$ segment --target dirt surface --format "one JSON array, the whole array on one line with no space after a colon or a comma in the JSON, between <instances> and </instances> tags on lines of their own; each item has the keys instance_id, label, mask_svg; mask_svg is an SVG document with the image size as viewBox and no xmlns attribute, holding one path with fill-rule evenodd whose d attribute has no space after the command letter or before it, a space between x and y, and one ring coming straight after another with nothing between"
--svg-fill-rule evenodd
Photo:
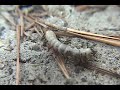
<instances>
[{"instance_id":1,"label":"dirt surface","mask_svg":"<svg viewBox=\"0 0 120 90\"><path fill-rule=\"evenodd\" d=\"M70 59L66 58L65 61L65 65L70 75L71 79L67 80L53 57L53 52L50 50L48 50L48 47L44 45L44 40L41 40L42 36L41 38L37 33L32 33L32 35L21 42L21 53L20 51L21 56L20 69L20 85L70 85L74 84L79 85L119 85L120 83L120 79L115 77L104 74L98 73L96 71L83 68L78 65L76 65L75 59L70 58ZM107 5L109 6L104 5L104 8L99 8L97 7L88 9L80 12L76 11L74 7L73 6L65 5L48 5L44 6L43 4L44 9L48 12L49 12L50 16L45 18L45 20L57 25L77 29L82 31L86 31L99 34L111 36L120 36L120 7L116 5ZM15 85L16 75L16 33L14 29L8 23L3 17L1 13L0 16L0 21L1 19L0 26L0 85ZM62 42L66 42L69 45L73 47L81 48L90 48L94 51L92 55L94 55L91 57L87 60L99 67L101 67L107 70L116 71L119 75L120 73L120 48L112 46L102 43L81 38L62 37L58 39ZM14 6L10 8L5 6L1 4L0 8L6 7L7 9L5 10L1 9L0 13L3 12L8 12L9 10L14 10ZM38 9L42 7L40 6L33 6Z\"/></svg>"}]
</instances>

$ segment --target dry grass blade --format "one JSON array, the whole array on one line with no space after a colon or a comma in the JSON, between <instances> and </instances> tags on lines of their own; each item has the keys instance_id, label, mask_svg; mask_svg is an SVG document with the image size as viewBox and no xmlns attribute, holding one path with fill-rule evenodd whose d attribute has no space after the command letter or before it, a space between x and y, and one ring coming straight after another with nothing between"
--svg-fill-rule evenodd
<instances>
[{"instance_id":1,"label":"dry grass blade","mask_svg":"<svg viewBox=\"0 0 120 90\"><path fill-rule=\"evenodd\" d=\"M74 8L78 11L83 11L87 9L88 9L89 6L87 5L79 5Z\"/></svg>"},{"instance_id":2,"label":"dry grass blade","mask_svg":"<svg viewBox=\"0 0 120 90\"><path fill-rule=\"evenodd\" d=\"M27 30L34 26L35 24L35 22L33 22L24 28L26 29L24 30Z\"/></svg>"},{"instance_id":3,"label":"dry grass blade","mask_svg":"<svg viewBox=\"0 0 120 90\"><path fill-rule=\"evenodd\" d=\"M104 36L105 35L100 35L87 32L75 30L76 29L72 29L64 27L60 27L56 25L52 24L48 22L43 21L45 20L40 19L39 22L51 27L61 30L65 31L71 34L75 34L74 35L89 39L101 42L115 46L120 46L120 39L119 38ZM34 18L30 16L28 17L34 20Z\"/></svg>"},{"instance_id":4,"label":"dry grass blade","mask_svg":"<svg viewBox=\"0 0 120 90\"><path fill-rule=\"evenodd\" d=\"M24 35L28 37L30 37L30 35L25 32L24 31Z\"/></svg>"},{"instance_id":5,"label":"dry grass blade","mask_svg":"<svg viewBox=\"0 0 120 90\"><path fill-rule=\"evenodd\" d=\"M36 23L45 28L46 28L48 27L44 24L37 21L39 20L35 20Z\"/></svg>"},{"instance_id":6,"label":"dry grass blade","mask_svg":"<svg viewBox=\"0 0 120 90\"><path fill-rule=\"evenodd\" d=\"M48 26L61 30L71 32L82 34L84 35L97 37L111 39L116 40L120 40L120 38L111 37L103 35L96 34L88 32L83 31L79 31L74 29L63 27L58 26L54 24L52 24L41 19L40 18L38 22L38 19L36 22L38 23L42 23ZM30 18L34 20L35 20L35 18L31 16L27 16Z\"/></svg>"},{"instance_id":7,"label":"dry grass blade","mask_svg":"<svg viewBox=\"0 0 120 90\"><path fill-rule=\"evenodd\" d=\"M41 37L42 35L41 34L35 26L34 29Z\"/></svg>"},{"instance_id":8,"label":"dry grass blade","mask_svg":"<svg viewBox=\"0 0 120 90\"><path fill-rule=\"evenodd\" d=\"M38 28L43 35L44 33L44 29L41 28L41 26L36 26L36 28Z\"/></svg>"},{"instance_id":9,"label":"dry grass blade","mask_svg":"<svg viewBox=\"0 0 120 90\"><path fill-rule=\"evenodd\" d=\"M72 32L84 35L97 37L110 39L116 40L120 40L120 38L112 37L101 35L88 32L83 31L79 31L74 29L67 28L68 33L69 32Z\"/></svg>"},{"instance_id":10,"label":"dry grass blade","mask_svg":"<svg viewBox=\"0 0 120 90\"><path fill-rule=\"evenodd\" d=\"M63 60L62 62L59 58L59 60L57 60L57 62L62 71L67 79L69 79L70 78L66 69L64 65Z\"/></svg>"},{"instance_id":11,"label":"dry grass blade","mask_svg":"<svg viewBox=\"0 0 120 90\"><path fill-rule=\"evenodd\" d=\"M16 8L16 10L18 14L19 17L20 15L20 23L19 23L21 27L21 37L23 37L24 33L24 28L25 30L24 23L24 19L22 11L19 9L19 5L17 5Z\"/></svg>"},{"instance_id":12,"label":"dry grass blade","mask_svg":"<svg viewBox=\"0 0 120 90\"><path fill-rule=\"evenodd\" d=\"M10 22L11 25L16 26L15 22L13 18L10 14L7 14L7 12L1 12L1 15L9 22Z\"/></svg>"},{"instance_id":13,"label":"dry grass blade","mask_svg":"<svg viewBox=\"0 0 120 90\"><path fill-rule=\"evenodd\" d=\"M32 23L33 22L35 21L31 18L25 15L22 16L28 21Z\"/></svg>"},{"instance_id":14,"label":"dry grass blade","mask_svg":"<svg viewBox=\"0 0 120 90\"><path fill-rule=\"evenodd\" d=\"M112 37L119 38L120 40L120 36L109 36Z\"/></svg>"},{"instance_id":15,"label":"dry grass blade","mask_svg":"<svg viewBox=\"0 0 120 90\"><path fill-rule=\"evenodd\" d=\"M18 17L19 13L18 15L19 11L19 6L21 5L17 5L16 4L15 13Z\"/></svg>"},{"instance_id":16,"label":"dry grass blade","mask_svg":"<svg viewBox=\"0 0 120 90\"><path fill-rule=\"evenodd\" d=\"M97 41L105 43L111 45L115 46L119 46L120 48L120 41L116 40L112 40L111 38L111 40L106 38L107 39L104 38L96 37L84 35L72 32L68 32L71 34L76 35L76 36L85 38Z\"/></svg>"},{"instance_id":17,"label":"dry grass blade","mask_svg":"<svg viewBox=\"0 0 120 90\"><path fill-rule=\"evenodd\" d=\"M34 27L32 28L28 29L32 32L28 33L24 31L24 35L28 37L30 37L33 32L35 31Z\"/></svg>"},{"instance_id":18,"label":"dry grass blade","mask_svg":"<svg viewBox=\"0 0 120 90\"><path fill-rule=\"evenodd\" d=\"M19 85L19 76L20 66L19 62L20 58L20 30L21 30L19 25L18 24L16 28L17 32L17 58L16 71L16 85Z\"/></svg>"},{"instance_id":19,"label":"dry grass blade","mask_svg":"<svg viewBox=\"0 0 120 90\"><path fill-rule=\"evenodd\" d=\"M32 22L34 22L45 28L47 28L47 26L45 24L41 23L36 19L34 19L28 16L24 15L24 17L27 21Z\"/></svg>"},{"instance_id":20,"label":"dry grass blade","mask_svg":"<svg viewBox=\"0 0 120 90\"><path fill-rule=\"evenodd\" d=\"M54 52L56 56L57 59L56 60L60 68L67 79L69 79L70 78L68 73L65 67L63 60L64 60L62 56L56 51L54 49ZM54 58L55 58L55 57L54 56Z\"/></svg>"},{"instance_id":21,"label":"dry grass blade","mask_svg":"<svg viewBox=\"0 0 120 90\"><path fill-rule=\"evenodd\" d=\"M98 67L94 65L87 65L85 68L93 70L95 70L100 73L107 74L115 77L120 78L120 75L115 72L109 71Z\"/></svg>"},{"instance_id":22,"label":"dry grass blade","mask_svg":"<svg viewBox=\"0 0 120 90\"><path fill-rule=\"evenodd\" d=\"M33 17L32 16L28 15L28 18L32 19L32 20L35 20L36 23L42 26L42 24L44 25L43 27L47 28L47 26L49 26L50 27L56 28L56 29L63 30L64 31L68 29L66 27L61 27L54 24L51 24L51 23L47 22L39 18L39 20L36 19ZM46 25L48 25L46 26Z\"/></svg>"},{"instance_id":23,"label":"dry grass blade","mask_svg":"<svg viewBox=\"0 0 120 90\"><path fill-rule=\"evenodd\" d=\"M120 46L120 38L111 37L102 35L95 34L87 32L75 30L76 29L72 29L64 27L60 27L56 25L52 24L48 22L44 22L46 21L40 19L39 22L51 27L61 30L62 30L75 35L78 36L89 39L101 42L111 45L116 46ZM30 16L30 18L31 18L31 17ZM32 18L33 20L33 17Z\"/></svg>"},{"instance_id":24,"label":"dry grass blade","mask_svg":"<svg viewBox=\"0 0 120 90\"><path fill-rule=\"evenodd\" d=\"M21 31L21 37L23 37L23 36L24 32L23 34L25 28L24 27L24 20L23 15L24 14L20 13L20 19Z\"/></svg>"}]
</instances>

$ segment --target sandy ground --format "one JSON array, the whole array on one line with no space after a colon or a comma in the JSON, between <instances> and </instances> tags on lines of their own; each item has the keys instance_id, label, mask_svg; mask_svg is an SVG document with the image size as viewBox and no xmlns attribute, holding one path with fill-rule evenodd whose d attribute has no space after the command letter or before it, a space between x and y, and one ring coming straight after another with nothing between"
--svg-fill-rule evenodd
<instances>
[{"instance_id":1,"label":"sandy ground","mask_svg":"<svg viewBox=\"0 0 120 90\"><path fill-rule=\"evenodd\" d=\"M20 84L23 85L70 85L74 84L79 85L119 85L120 83L120 79L115 77L95 72L94 70L91 71L87 69L81 67L75 63L75 59L66 59L65 61L65 65L67 69L69 72L71 79L69 80L66 79L61 71L52 55L53 53L52 51L48 50L41 38L37 33L33 33L30 37L27 37L25 41L21 43L21 48L20 79ZM89 32L106 35L110 36L114 35L119 36L120 34L120 7L116 5L113 5L105 6L105 8L99 9L94 8L80 12L77 12L74 8L74 7L67 5L47 5L49 6L44 6L44 9L48 11L51 15L51 17L47 17L46 20L54 24L67 27ZM11 28L0 14L1 23L0 21L0 85L13 85L15 84L16 72L16 35L14 30L11 30ZM115 71L120 74L120 48L118 47L111 46L103 43L93 41L80 38L76 38L65 37L61 38L60 37L61 42L67 42L69 46L80 48L91 48L94 52L93 56L88 59L90 62L96 65L105 69ZM7 49L12 48L11 52ZM39 9L39 6L35 6L38 7ZM63 19L59 18L62 17Z\"/></svg>"}]
</instances>

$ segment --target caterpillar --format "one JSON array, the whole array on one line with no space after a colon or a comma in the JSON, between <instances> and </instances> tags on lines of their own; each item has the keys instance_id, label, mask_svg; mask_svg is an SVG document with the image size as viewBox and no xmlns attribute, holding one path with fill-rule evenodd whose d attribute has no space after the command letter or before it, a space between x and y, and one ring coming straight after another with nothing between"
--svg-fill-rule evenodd
<instances>
[{"instance_id":1,"label":"caterpillar","mask_svg":"<svg viewBox=\"0 0 120 90\"><path fill-rule=\"evenodd\" d=\"M80 56L80 57L83 56L87 56L88 57L92 52L90 48L82 49L84 48L79 49L75 48L73 48L67 45L60 42L57 38L54 32L49 30L48 32L47 30L45 36L49 44L56 50L57 49L59 53L61 53L65 55L66 53L67 55ZM114 76L120 78L120 75L115 72L110 71L100 68L95 65L93 65L88 62L87 63L85 59L85 61L81 60L83 61L79 64L85 67L84 68L90 69L91 70L95 70L99 72Z\"/></svg>"},{"instance_id":2,"label":"caterpillar","mask_svg":"<svg viewBox=\"0 0 120 90\"><path fill-rule=\"evenodd\" d=\"M80 56L86 56L90 55L92 51L91 50L90 48L85 48L87 49L81 48L82 49L73 48L68 45L61 43L57 38L54 32L50 30L46 31L46 32L45 36L49 44L56 50L58 50L58 52L63 54L66 55Z\"/></svg>"}]
</instances>

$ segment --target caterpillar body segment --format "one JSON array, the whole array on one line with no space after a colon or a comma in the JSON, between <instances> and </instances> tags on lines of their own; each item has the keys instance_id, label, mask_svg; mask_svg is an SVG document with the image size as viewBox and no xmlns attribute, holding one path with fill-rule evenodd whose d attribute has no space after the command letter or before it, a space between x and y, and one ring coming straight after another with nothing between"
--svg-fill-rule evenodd
<instances>
[{"instance_id":1,"label":"caterpillar body segment","mask_svg":"<svg viewBox=\"0 0 120 90\"><path fill-rule=\"evenodd\" d=\"M76 55L83 56L89 56L87 55L91 54L91 49L89 48L83 49L82 47L81 49L73 48L67 45L60 42L57 38L54 32L49 30L50 31L46 31L46 35L45 36L48 42L53 48L58 50L58 52L64 54L65 55L69 55L78 56Z\"/></svg>"}]
</instances>

